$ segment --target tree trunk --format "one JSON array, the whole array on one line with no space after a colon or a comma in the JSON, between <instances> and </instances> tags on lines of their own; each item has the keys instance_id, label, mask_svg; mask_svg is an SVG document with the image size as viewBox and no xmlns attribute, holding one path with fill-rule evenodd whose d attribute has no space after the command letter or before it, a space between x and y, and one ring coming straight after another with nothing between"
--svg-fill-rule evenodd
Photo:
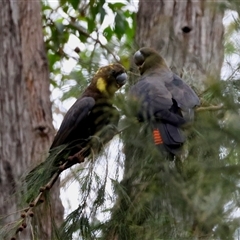
<instances>
[{"instance_id":1,"label":"tree trunk","mask_svg":"<svg viewBox=\"0 0 240 240\"><path fill-rule=\"evenodd\" d=\"M118 192L118 200L114 207L104 239L112 240L183 239L208 238L212 231L212 225L205 222L195 216L203 216L205 211L195 209L187 193L192 191L187 188L187 184L177 168L173 167L174 163L169 163L164 159L159 157L154 148L146 139L151 139L143 129L136 125L123 134L125 159L124 177L121 184L122 190ZM137 23L136 42L139 47L152 47L164 56L172 70L179 75L200 93L213 81L219 78L223 59L223 26L222 22L223 14L217 3L204 1L170 1L166 0L150 1L140 0L137 16ZM197 194L191 197L197 199Z\"/></svg>"},{"instance_id":2,"label":"tree trunk","mask_svg":"<svg viewBox=\"0 0 240 240\"><path fill-rule=\"evenodd\" d=\"M220 73L223 61L223 34L224 30L222 22L223 16L223 11L221 11L219 3L212 1L211 2L202 0L194 1L173 1L161 0L149 2L150 1L139 1L139 9L137 15L137 23L136 42L140 47L147 46L153 47L161 53L166 59L173 71L185 76L185 80L193 84L200 93L205 88L205 84L208 84L209 76L219 80Z\"/></svg>"},{"instance_id":3,"label":"tree trunk","mask_svg":"<svg viewBox=\"0 0 240 240\"><path fill-rule=\"evenodd\" d=\"M22 175L32 167L44 160L54 135L52 121L49 85L49 74L45 48L44 47L41 17L41 6L40 1L6 1L0 1L0 88L1 95L0 104L1 119L0 162L0 186L1 190L0 201L0 215L4 216L11 214L7 219L1 221L1 226L19 218L19 213L13 214L18 208L18 200L16 196L13 196L13 192L18 189ZM59 187L54 194L54 206L56 218L61 221L63 214L63 210L59 196ZM42 234L42 239L50 239L51 231L50 216L48 221L44 223L44 231ZM20 239L31 239L25 235Z\"/></svg>"}]
</instances>

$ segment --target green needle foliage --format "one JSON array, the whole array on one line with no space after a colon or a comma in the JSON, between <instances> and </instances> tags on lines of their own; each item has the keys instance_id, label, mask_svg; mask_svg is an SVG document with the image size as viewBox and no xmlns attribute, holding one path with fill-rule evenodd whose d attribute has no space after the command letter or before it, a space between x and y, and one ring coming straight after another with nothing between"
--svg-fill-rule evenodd
<instances>
[{"instance_id":1,"label":"green needle foliage","mask_svg":"<svg viewBox=\"0 0 240 240\"><path fill-rule=\"evenodd\" d=\"M106 233L102 239L114 239L113 236L118 236L118 239L192 239L197 236L213 239L231 239L238 225L237 217L231 217L238 205L232 198L239 194L239 134L238 107L239 103L235 100L239 91L230 80L229 82L221 82L209 88L202 96L202 101L210 105L223 104L223 108L216 111L207 110L197 112L194 124L186 132L189 140L185 146L185 156L172 162L167 161L155 148L151 135L147 131L148 127L140 123L131 126L123 135L125 146L124 150L126 158L123 179L121 183L124 192L118 191L118 200L113 209ZM229 125L225 115L229 112L236 117L236 122Z\"/></svg>"},{"instance_id":2,"label":"green needle foliage","mask_svg":"<svg viewBox=\"0 0 240 240\"><path fill-rule=\"evenodd\" d=\"M112 147L101 157L95 163L91 162L77 173L80 188L79 195L79 206L76 210L69 214L64 223L60 228L59 239L118 239L125 240L144 239L193 239L197 236L208 239L233 239L234 233L239 226L239 216L232 216L239 205L239 158L240 148L239 144L240 128L238 121L239 101L238 103L239 88L237 82L229 81L223 81L212 86L201 95L203 109L196 110L196 118L193 125L184 130L187 137L184 156L171 162L165 158L155 146L147 123L138 123L134 117L136 108L130 104L121 106L124 117L121 123L122 128L127 127L120 135L124 145L116 150L121 152L112 159L110 152L114 151ZM104 171L97 171L102 165L107 166L115 161L115 167L109 170L106 166ZM119 171L123 171L121 180L117 177ZM124 160L124 168L120 166L122 156ZM208 106L217 106L221 103L218 110Z\"/></svg>"},{"instance_id":3,"label":"green needle foliage","mask_svg":"<svg viewBox=\"0 0 240 240\"><path fill-rule=\"evenodd\" d=\"M40 190L40 188L45 186L49 181L53 175L53 174L57 172L61 163L63 164L66 160L68 156L68 152L66 152L67 145L62 145L60 146L55 148L51 150L48 156L45 161L40 164L29 173L27 175L25 179L24 178L23 188L27 190L25 191L24 192L23 197L24 197L23 201L28 203L36 198L39 193L40 192L35 190Z\"/></svg>"}]
</instances>

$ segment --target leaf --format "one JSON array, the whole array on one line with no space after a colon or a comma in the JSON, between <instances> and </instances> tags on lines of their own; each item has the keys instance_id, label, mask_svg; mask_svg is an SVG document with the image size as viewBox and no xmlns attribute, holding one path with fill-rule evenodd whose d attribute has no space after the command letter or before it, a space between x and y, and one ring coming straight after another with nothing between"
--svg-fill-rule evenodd
<instances>
[{"instance_id":1,"label":"leaf","mask_svg":"<svg viewBox=\"0 0 240 240\"><path fill-rule=\"evenodd\" d=\"M225 48L225 53L226 55L230 55L236 52L237 49L236 48L233 42L229 41L225 43L224 50Z\"/></svg>"},{"instance_id":2,"label":"leaf","mask_svg":"<svg viewBox=\"0 0 240 240\"><path fill-rule=\"evenodd\" d=\"M70 0L70 2L75 10L77 10L78 6L79 6L80 0Z\"/></svg>"},{"instance_id":3,"label":"leaf","mask_svg":"<svg viewBox=\"0 0 240 240\"><path fill-rule=\"evenodd\" d=\"M67 13L69 9L68 5L64 5L62 8L62 10L66 13Z\"/></svg>"},{"instance_id":4,"label":"leaf","mask_svg":"<svg viewBox=\"0 0 240 240\"><path fill-rule=\"evenodd\" d=\"M53 72L54 71L53 67L56 62L59 61L59 56L56 54L54 54L49 51L48 52L48 60L50 72Z\"/></svg>"},{"instance_id":5,"label":"leaf","mask_svg":"<svg viewBox=\"0 0 240 240\"><path fill-rule=\"evenodd\" d=\"M57 82L53 79L50 78L50 84L55 88L59 87L58 86Z\"/></svg>"},{"instance_id":6,"label":"leaf","mask_svg":"<svg viewBox=\"0 0 240 240\"><path fill-rule=\"evenodd\" d=\"M60 0L60 5L63 5L69 1L67 0Z\"/></svg>"},{"instance_id":7,"label":"leaf","mask_svg":"<svg viewBox=\"0 0 240 240\"><path fill-rule=\"evenodd\" d=\"M102 24L104 19L106 15L106 13L105 9L101 7L100 10L100 23Z\"/></svg>"},{"instance_id":8,"label":"leaf","mask_svg":"<svg viewBox=\"0 0 240 240\"><path fill-rule=\"evenodd\" d=\"M94 18L95 20L98 13L99 9L99 5L96 3L92 3L94 4L90 4L90 13L91 17L90 18L94 20Z\"/></svg>"},{"instance_id":9,"label":"leaf","mask_svg":"<svg viewBox=\"0 0 240 240\"><path fill-rule=\"evenodd\" d=\"M92 18L88 17L87 19L88 29L89 33L93 32L95 28L96 24L95 23L95 18Z\"/></svg>"},{"instance_id":10,"label":"leaf","mask_svg":"<svg viewBox=\"0 0 240 240\"><path fill-rule=\"evenodd\" d=\"M55 25L57 30L58 30L59 33L63 33L64 28L65 30L65 25L62 24L63 19L58 19L60 20L55 21Z\"/></svg>"},{"instance_id":11,"label":"leaf","mask_svg":"<svg viewBox=\"0 0 240 240\"><path fill-rule=\"evenodd\" d=\"M115 32L117 36L118 39L120 40L124 34L125 32L125 21L126 21L123 16L122 14L118 13L117 13L115 17Z\"/></svg>"},{"instance_id":12,"label":"leaf","mask_svg":"<svg viewBox=\"0 0 240 240\"><path fill-rule=\"evenodd\" d=\"M109 3L108 5L110 9L114 12L114 11L119 10L126 6L124 3L116 2L118 3Z\"/></svg>"},{"instance_id":13,"label":"leaf","mask_svg":"<svg viewBox=\"0 0 240 240\"><path fill-rule=\"evenodd\" d=\"M81 42L85 43L87 40L87 36L80 32L79 33L79 38L81 41Z\"/></svg>"},{"instance_id":14,"label":"leaf","mask_svg":"<svg viewBox=\"0 0 240 240\"><path fill-rule=\"evenodd\" d=\"M52 10L52 9L49 5L43 4L42 5L42 11L48 10Z\"/></svg>"},{"instance_id":15,"label":"leaf","mask_svg":"<svg viewBox=\"0 0 240 240\"><path fill-rule=\"evenodd\" d=\"M104 37L108 40L106 41L110 41L114 33L111 27L109 26L105 28L103 32Z\"/></svg>"},{"instance_id":16,"label":"leaf","mask_svg":"<svg viewBox=\"0 0 240 240\"><path fill-rule=\"evenodd\" d=\"M132 12L131 12L128 10L124 11L123 13L126 18L128 18L132 17Z\"/></svg>"}]
</instances>

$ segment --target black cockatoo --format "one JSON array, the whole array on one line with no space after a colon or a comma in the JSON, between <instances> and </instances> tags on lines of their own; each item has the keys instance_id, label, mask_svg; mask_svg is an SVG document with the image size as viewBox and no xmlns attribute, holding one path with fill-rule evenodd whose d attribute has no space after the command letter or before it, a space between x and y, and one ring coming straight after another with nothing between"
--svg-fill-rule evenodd
<instances>
[{"instance_id":1,"label":"black cockatoo","mask_svg":"<svg viewBox=\"0 0 240 240\"><path fill-rule=\"evenodd\" d=\"M172 159L173 159L174 155L180 155L182 146L185 140L185 138L180 128L193 118L194 114L194 107L200 104L199 98L193 90L178 76L171 71L164 60L154 49L143 47L134 54L134 62L137 66L140 72L141 76L137 83L131 87L129 94L131 98L139 103L138 116L137 116L140 121L148 121L152 128L154 141L156 145Z\"/></svg>"},{"instance_id":2,"label":"black cockatoo","mask_svg":"<svg viewBox=\"0 0 240 240\"><path fill-rule=\"evenodd\" d=\"M50 148L49 155L45 161L35 168L26 176L27 190L25 196L27 201L33 200L37 195L39 188L43 189L47 187L51 188L52 184L57 178L61 171L73 165L78 162L83 162L85 158L89 156L91 152L98 153L103 145L113 138L113 137L117 132L117 126L119 118L119 114L117 110L112 104L113 97L116 91L122 87L126 83L127 77L126 71L122 65L116 63L101 68L97 71L89 85L78 100L73 105L66 114L58 131ZM54 174L57 177L52 180Z\"/></svg>"},{"instance_id":3,"label":"black cockatoo","mask_svg":"<svg viewBox=\"0 0 240 240\"><path fill-rule=\"evenodd\" d=\"M100 142L105 143L109 141L114 135L111 130L115 131L118 123L119 117L118 111L112 105L112 99L116 91L122 87L126 83L127 75L124 67L119 64L113 64L100 68L95 75L91 83L87 88L82 95L73 105L66 114L50 148L52 149L63 144L68 144L68 148L71 148L69 159L77 159L81 161L81 157L85 157L89 155L89 151L84 151L78 155L79 151L83 150L88 144L91 139L95 142L99 140ZM96 138L95 141L92 138Z\"/></svg>"}]
</instances>

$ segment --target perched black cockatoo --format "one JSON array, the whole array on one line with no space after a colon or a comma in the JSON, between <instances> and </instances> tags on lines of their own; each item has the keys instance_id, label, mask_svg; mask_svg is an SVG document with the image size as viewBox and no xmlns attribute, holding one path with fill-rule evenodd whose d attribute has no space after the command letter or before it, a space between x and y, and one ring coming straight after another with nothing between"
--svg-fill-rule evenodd
<instances>
[{"instance_id":1,"label":"perched black cockatoo","mask_svg":"<svg viewBox=\"0 0 240 240\"><path fill-rule=\"evenodd\" d=\"M50 148L49 155L45 161L31 171L26 177L27 187L27 196L26 197L27 201L31 200L35 197L39 188L44 188L45 185L48 184L52 177L56 172L60 172L59 168L63 167L62 171L78 162L83 162L85 158L89 156L91 152L98 153L103 145L113 138L113 137L117 132L117 126L119 118L119 114L117 110L112 104L113 97L116 91L122 87L126 83L127 77L126 71L122 65L116 63L101 68L97 71L89 85L78 100L73 105L66 114L58 131Z\"/></svg>"},{"instance_id":2,"label":"perched black cockatoo","mask_svg":"<svg viewBox=\"0 0 240 240\"><path fill-rule=\"evenodd\" d=\"M90 139L97 138L96 140L104 143L109 141L114 135L109 133L110 129L115 131L118 123L119 117L118 111L112 105L112 99L116 91L122 87L126 83L127 75L124 67L119 64L113 64L100 68L95 75L91 83L87 88L82 95L73 105L66 114L50 148L52 149L63 144L67 144L72 147L70 153L70 159L89 156L89 151L84 151L83 154L75 154L88 145Z\"/></svg>"},{"instance_id":3,"label":"perched black cockatoo","mask_svg":"<svg viewBox=\"0 0 240 240\"><path fill-rule=\"evenodd\" d=\"M150 48L143 47L134 54L134 62L137 66L140 72L141 76L137 83L131 87L129 94L132 99L139 102L138 116L137 116L140 121L149 121L152 128L154 141L157 146L168 155L172 157L181 154L181 148L185 140L183 133L181 131L181 127L193 119L194 113L194 107L200 104L199 98L193 90L178 76L171 71L162 57L154 50Z\"/></svg>"}]
</instances>

